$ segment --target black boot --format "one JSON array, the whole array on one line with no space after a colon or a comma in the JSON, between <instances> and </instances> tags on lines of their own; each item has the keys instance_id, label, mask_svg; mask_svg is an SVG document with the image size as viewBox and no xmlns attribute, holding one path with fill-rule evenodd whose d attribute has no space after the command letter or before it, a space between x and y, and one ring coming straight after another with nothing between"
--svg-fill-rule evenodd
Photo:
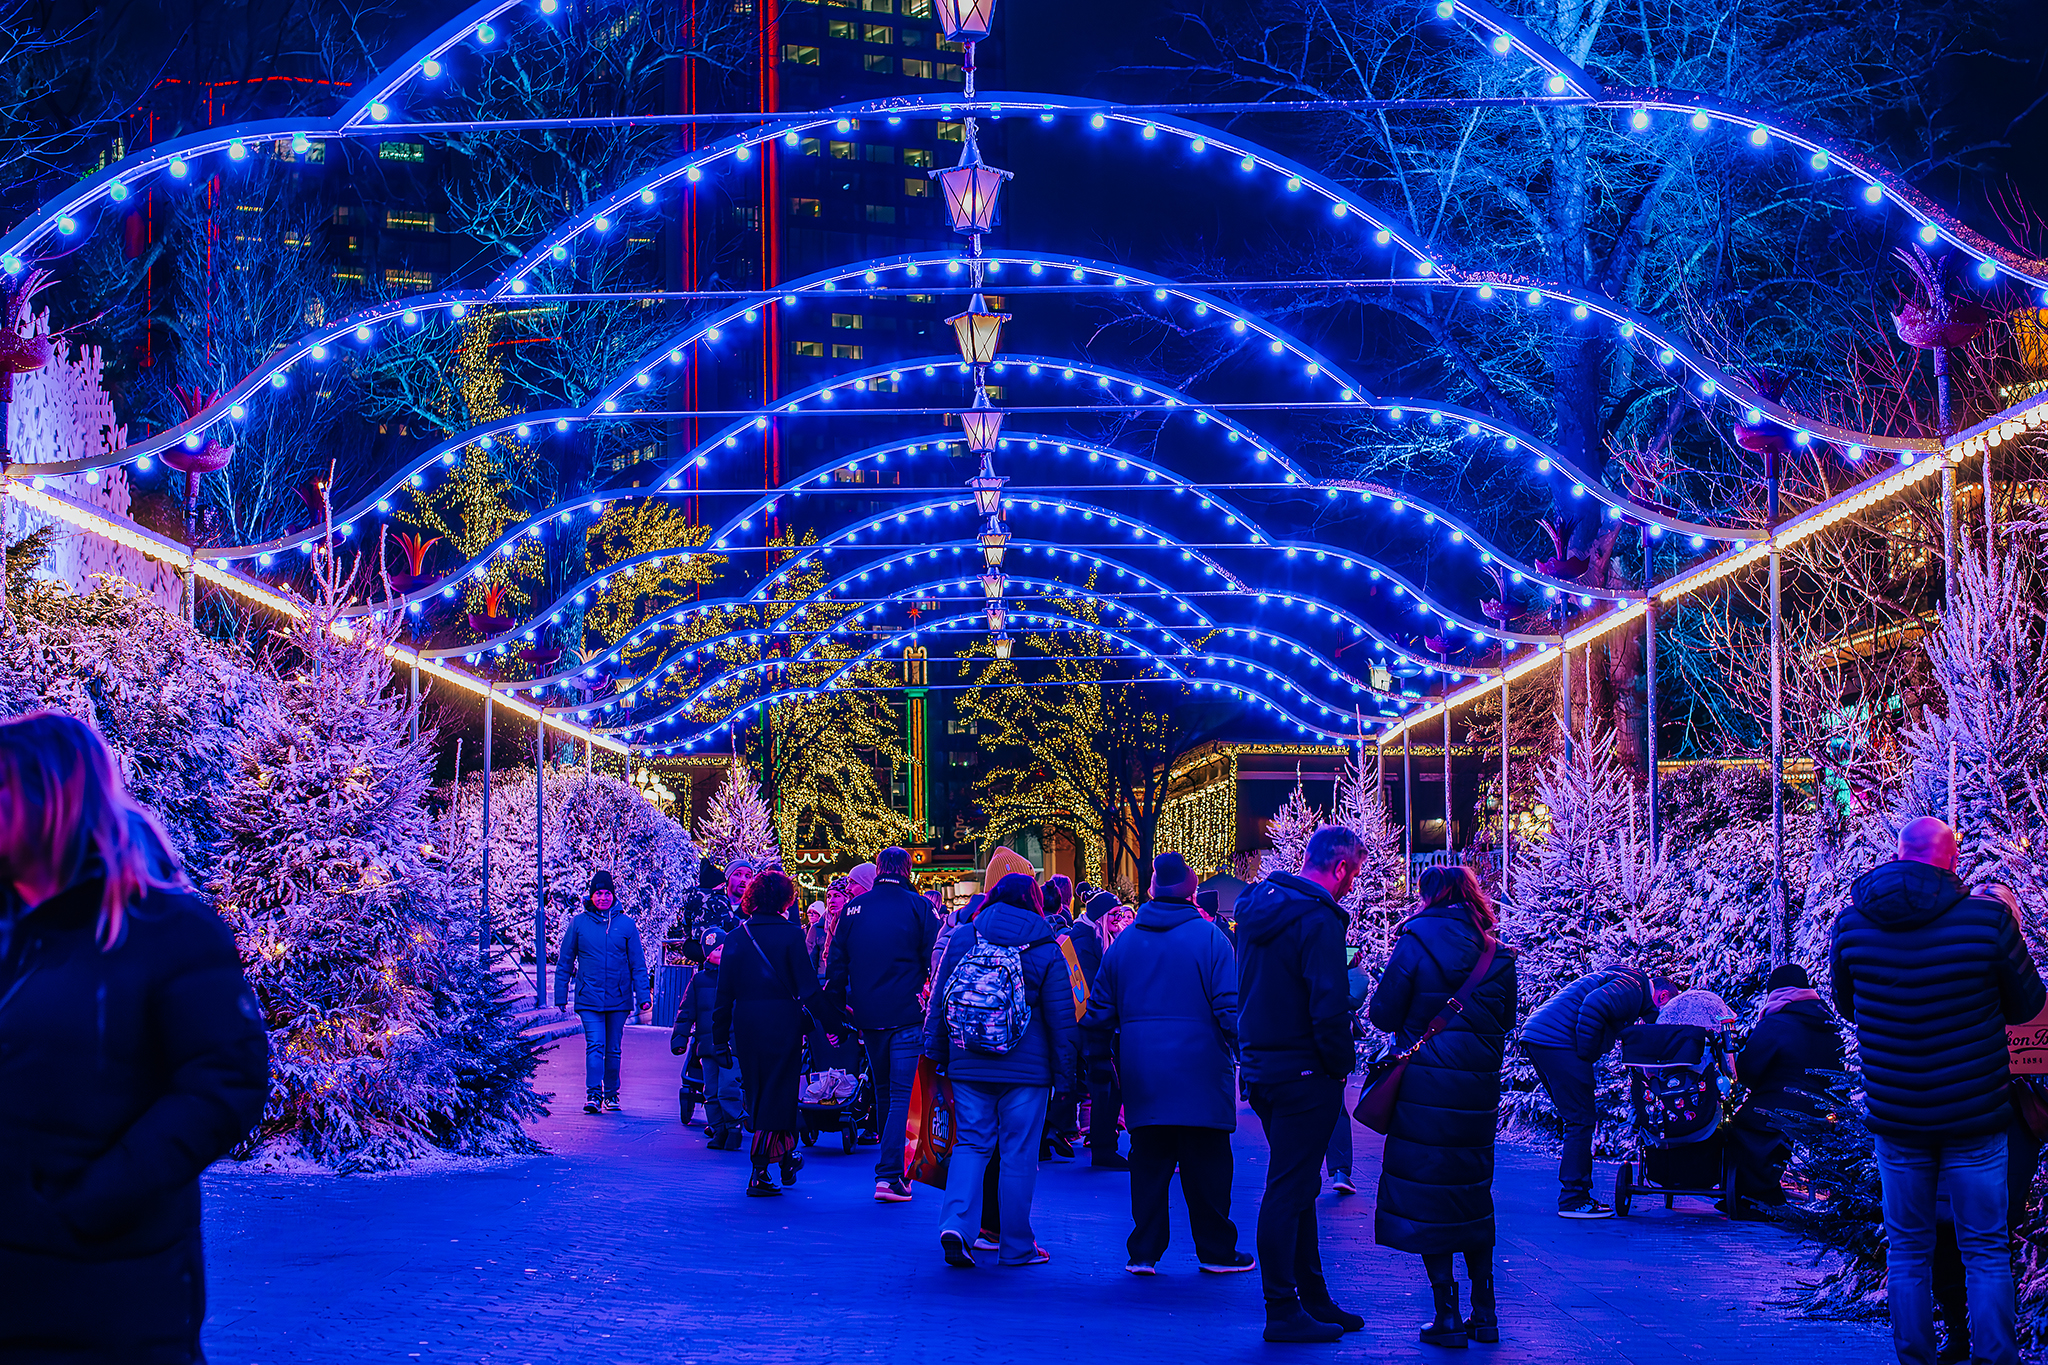
<instances>
[{"instance_id":1,"label":"black boot","mask_svg":"<svg viewBox=\"0 0 2048 1365\"><path fill-rule=\"evenodd\" d=\"M1339 1324L1319 1321L1307 1313L1298 1301L1267 1301L1263 1340L1275 1343L1334 1343L1344 1334Z\"/></svg>"},{"instance_id":2,"label":"black boot","mask_svg":"<svg viewBox=\"0 0 2048 1365\"><path fill-rule=\"evenodd\" d=\"M748 1197L779 1197L783 1191L769 1176L766 1165L762 1163L753 1165L751 1177L745 1192Z\"/></svg>"},{"instance_id":3,"label":"black boot","mask_svg":"<svg viewBox=\"0 0 2048 1365\"><path fill-rule=\"evenodd\" d=\"M1360 1331L1366 1323L1363 1317L1345 1310L1334 1303L1326 1289L1318 1294L1305 1285L1301 1294L1302 1311L1317 1322L1336 1325L1345 1333Z\"/></svg>"},{"instance_id":4,"label":"black boot","mask_svg":"<svg viewBox=\"0 0 2048 1365\"><path fill-rule=\"evenodd\" d=\"M1435 1315L1433 1321L1420 1329L1421 1343L1455 1349L1465 1349L1468 1345L1468 1335L1458 1310L1458 1288L1455 1279L1447 1282L1432 1282L1431 1287L1434 1299Z\"/></svg>"},{"instance_id":5,"label":"black boot","mask_svg":"<svg viewBox=\"0 0 2048 1365\"><path fill-rule=\"evenodd\" d=\"M1470 1340L1486 1344L1499 1343L1500 1336L1494 1280L1490 1277L1484 1279L1473 1277L1470 1284L1471 1311L1465 1320L1465 1327Z\"/></svg>"}]
</instances>

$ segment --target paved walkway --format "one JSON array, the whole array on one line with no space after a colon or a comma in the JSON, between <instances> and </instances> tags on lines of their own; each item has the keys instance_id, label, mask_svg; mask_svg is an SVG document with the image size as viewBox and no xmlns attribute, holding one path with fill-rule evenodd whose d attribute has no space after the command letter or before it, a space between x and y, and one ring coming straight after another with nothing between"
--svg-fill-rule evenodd
<instances>
[{"instance_id":1,"label":"paved walkway","mask_svg":"<svg viewBox=\"0 0 2048 1365\"><path fill-rule=\"evenodd\" d=\"M1430 1309L1418 1261L1372 1245L1373 1146L1360 1143L1365 1194L1323 1200L1325 1254L1338 1300L1369 1317L1368 1328L1335 1348L1264 1345L1257 1274L1216 1278L1196 1272L1180 1208L1161 1277L1139 1281L1121 1273L1129 1211L1123 1178L1065 1162L1042 1167L1035 1224L1054 1261L1039 1268L949 1270L938 1257L934 1192L898 1207L873 1204L870 1148L851 1158L820 1145L787 1198L743 1199L744 1154L705 1152L699 1130L678 1127L665 1029L628 1029L624 1114L581 1114L580 1039L554 1049L542 1077L563 1102L536 1130L553 1155L471 1169L352 1179L216 1171L206 1182L212 1313L206 1345L214 1365L451 1360L491 1364L835 1365L839 1362L1159 1365L1287 1359L1444 1361L1413 1334ZM1890 1358L1885 1339L1867 1325L1805 1322L1772 1305L1800 1267L1798 1243L1772 1228L1728 1223L1706 1211L1652 1209L1628 1220L1580 1225L1556 1220L1547 1161L1503 1148L1500 1176L1503 1343L1471 1354L1542 1365L1786 1362L1873 1365ZM1247 1247L1265 1154L1249 1113L1239 1137L1235 1211Z\"/></svg>"}]
</instances>

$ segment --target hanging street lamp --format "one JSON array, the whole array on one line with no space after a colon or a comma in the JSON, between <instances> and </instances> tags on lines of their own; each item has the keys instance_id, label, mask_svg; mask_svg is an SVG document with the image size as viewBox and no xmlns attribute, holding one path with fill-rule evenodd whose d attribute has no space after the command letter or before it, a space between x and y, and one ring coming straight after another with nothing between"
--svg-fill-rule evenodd
<instances>
[{"instance_id":1,"label":"hanging street lamp","mask_svg":"<svg viewBox=\"0 0 2048 1365\"><path fill-rule=\"evenodd\" d=\"M977 513L984 518L996 517L1000 509L1002 488L1007 482L1006 477L996 476L985 457L980 471L976 477L967 482L974 492Z\"/></svg>"},{"instance_id":2,"label":"hanging street lamp","mask_svg":"<svg viewBox=\"0 0 2048 1365\"><path fill-rule=\"evenodd\" d=\"M986 599L997 600L1003 596L1006 585L1006 578L1002 573L991 571L980 576Z\"/></svg>"},{"instance_id":3,"label":"hanging street lamp","mask_svg":"<svg viewBox=\"0 0 2048 1365\"><path fill-rule=\"evenodd\" d=\"M1010 538L1005 523L992 518L985 525L979 537L986 565L991 570L999 570L1002 566L1007 542Z\"/></svg>"},{"instance_id":4,"label":"hanging street lamp","mask_svg":"<svg viewBox=\"0 0 2048 1365\"><path fill-rule=\"evenodd\" d=\"M932 7L942 35L948 41L970 43L986 40L993 31L993 12L996 0L935 0Z\"/></svg>"},{"instance_id":5,"label":"hanging street lamp","mask_svg":"<svg viewBox=\"0 0 2048 1365\"><path fill-rule=\"evenodd\" d=\"M1009 660L1012 656L1012 640L1005 634L997 634L992 641L996 657L1001 660Z\"/></svg>"},{"instance_id":6,"label":"hanging street lamp","mask_svg":"<svg viewBox=\"0 0 2048 1365\"><path fill-rule=\"evenodd\" d=\"M989 405L986 392L979 392L973 407L959 415L964 438L970 452L982 458L986 468L986 462L996 449L999 434L1005 414ZM982 493L980 486L983 481L979 476L974 482L977 489L977 504L981 503ZM983 506L983 515L993 515L993 509Z\"/></svg>"},{"instance_id":7,"label":"hanging street lamp","mask_svg":"<svg viewBox=\"0 0 2048 1365\"><path fill-rule=\"evenodd\" d=\"M949 220L955 232L977 236L988 232L994 224L1003 180L1011 178L1010 172L985 165L981 158L972 120L969 121L960 162L955 167L930 172L931 177L939 181L944 192Z\"/></svg>"},{"instance_id":8,"label":"hanging street lamp","mask_svg":"<svg viewBox=\"0 0 2048 1365\"><path fill-rule=\"evenodd\" d=\"M1006 626L1007 616L1004 605L1000 601L990 602L986 609L986 618L989 630L993 633L999 634L1003 632Z\"/></svg>"},{"instance_id":9,"label":"hanging street lamp","mask_svg":"<svg viewBox=\"0 0 2048 1365\"><path fill-rule=\"evenodd\" d=\"M966 310L946 320L954 329L959 353L966 363L978 367L991 365L999 353L1003 324L1010 320L1011 315L989 310L981 293L976 292Z\"/></svg>"}]
</instances>

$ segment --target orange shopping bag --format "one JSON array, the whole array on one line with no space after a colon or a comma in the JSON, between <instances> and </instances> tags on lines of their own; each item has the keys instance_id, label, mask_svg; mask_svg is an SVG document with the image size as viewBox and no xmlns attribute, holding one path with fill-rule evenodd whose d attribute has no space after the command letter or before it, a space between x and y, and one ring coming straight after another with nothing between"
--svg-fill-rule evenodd
<instances>
[{"instance_id":1,"label":"orange shopping bag","mask_svg":"<svg viewBox=\"0 0 2048 1365\"><path fill-rule=\"evenodd\" d=\"M919 1061L910 1096L906 1130L905 1167L909 1180L945 1189L950 1155L955 1139L952 1090L949 1081L939 1075L936 1062L927 1056Z\"/></svg>"}]
</instances>

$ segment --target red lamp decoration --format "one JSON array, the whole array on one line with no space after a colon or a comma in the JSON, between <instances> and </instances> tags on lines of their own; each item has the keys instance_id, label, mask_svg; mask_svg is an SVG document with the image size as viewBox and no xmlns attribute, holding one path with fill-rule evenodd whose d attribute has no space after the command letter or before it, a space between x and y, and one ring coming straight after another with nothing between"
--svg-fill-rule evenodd
<instances>
[{"instance_id":1,"label":"red lamp decoration","mask_svg":"<svg viewBox=\"0 0 2048 1365\"><path fill-rule=\"evenodd\" d=\"M990 407L985 393L978 393L974 406L960 415L961 427L969 451L987 461L996 448L1005 413ZM974 481L977 488L977 504L982 503L981 478ZM992 509L983 507L983 515L993 515Z\"/></svg>"},{"instance_id":2,"label":"red lamp decoration","mask_svg":"<svg viewBox=\"0 0 2048 1365\"><path fill-rule=\"evenodd\" d=\"M1893 316L1898 335L1908 346L1929 350L1962 347L1982 333L1992 318L1991 310L1972 301L1952 299L1946 291L1946 262L1936 261L1916 245L1894 253L1913 276L1920 289L1920 297L1909 296Z\"/></svg>"},{"instance_id":3,"label":"red lamp decoration","mask_svg":"<svg viewBox=\"0 0 2048 1365\"><path fill-rule=\"evenodd\" d=\"M934 0L933 8L942 36L948 41L970 43L986 40L993 32L993 12L996 0Z\"/></svg>"},{"instance_id":4,"label":"red lamp decoration","mask_svg":"<svg viewBox=\"0 0 2048 1365\"><path fill-rule=\"evenodd\" d=\"M964 361L973 366L986 366L992 364L999 353L1003 326L1012 315L989 310L981 294L977 291L966 311L945 320L954 328L959 353Z\"/></svg>"},{"instance_id":5,"label":"red lamp decoration","mask_svg":"<svg viewBox=\"0 0 2048 1365\"><path fill-rule=\"evenodd\" d=\"M985 562L989 570L1001 570L1009 535L1006 525L999 520L991 519L985 524L979 538Z\"/></svg>"},{"instance_id":6,"label":"red lamp decoration","mask_svg":"<svg viewBox=\"0 0 2048 1365\"><path fill-rule=\"evenodd\" d=\"M432 547L440 542L440 537L413 536L402 532L394 536L409 566L405 572L387 574L392 590L402 596L408 595L432 580L424 568L427 556Z\"/></svg>"},{"instance_id":7,"label":"red lamp decoration","mask_svg":"<svg viewBox=\"0 0 2048 1365\"><path fill-rule=\"evenodd\" d=\"M473 613L468 614L467 619L471 629L482 635L489 636L501 634L512 626L512 622L502 611L504 584L488 584L484 590L484 613L480 615Z\"/></svg>"},{"instance_id":8,"label":"red lamp decoration","mask_svg":"<svg viewBox=\"0 0 2048 1365\"><path fill-rule=\"evenodd\" d=\"M187 436L184 443L164 451L160 457L166 465L187 475L187 501L191 501L196 495L198 476L223 469L231 461L235 447L193 432ZM172 392L189 422L197 417L217 400L218 394L195 387L190 388L174 387Z\"/></svg>"},{"instance_id":9,"label":"red lamp decoration","mask_svg":"<svg viewBox=\"0 0 2048 1365\"><path fill-rule=\"evenodd\" d=\"M47 364L51 353L50 338L33 333L33 319L25 313L32 298L55 282L51 271L27 270L15 276L0 276L0 401L10 401L12 396L12 377L16 374L35 373Z\"/></svg>"},{"instance_id":10,"label":"red lamp decoration","mask_svg":"<svg viewBox=\"0 0 2048 1365\"><path fill-rule=\"evenodd\" d=\"M971 122L960 161L954 168L930 172L931 176L940 182L945 196L948 216L954 231L974 235L988 232L994 224L1003 180L1010 179L1012 173L983 164Z\"/></svg>"}]
</instances>

